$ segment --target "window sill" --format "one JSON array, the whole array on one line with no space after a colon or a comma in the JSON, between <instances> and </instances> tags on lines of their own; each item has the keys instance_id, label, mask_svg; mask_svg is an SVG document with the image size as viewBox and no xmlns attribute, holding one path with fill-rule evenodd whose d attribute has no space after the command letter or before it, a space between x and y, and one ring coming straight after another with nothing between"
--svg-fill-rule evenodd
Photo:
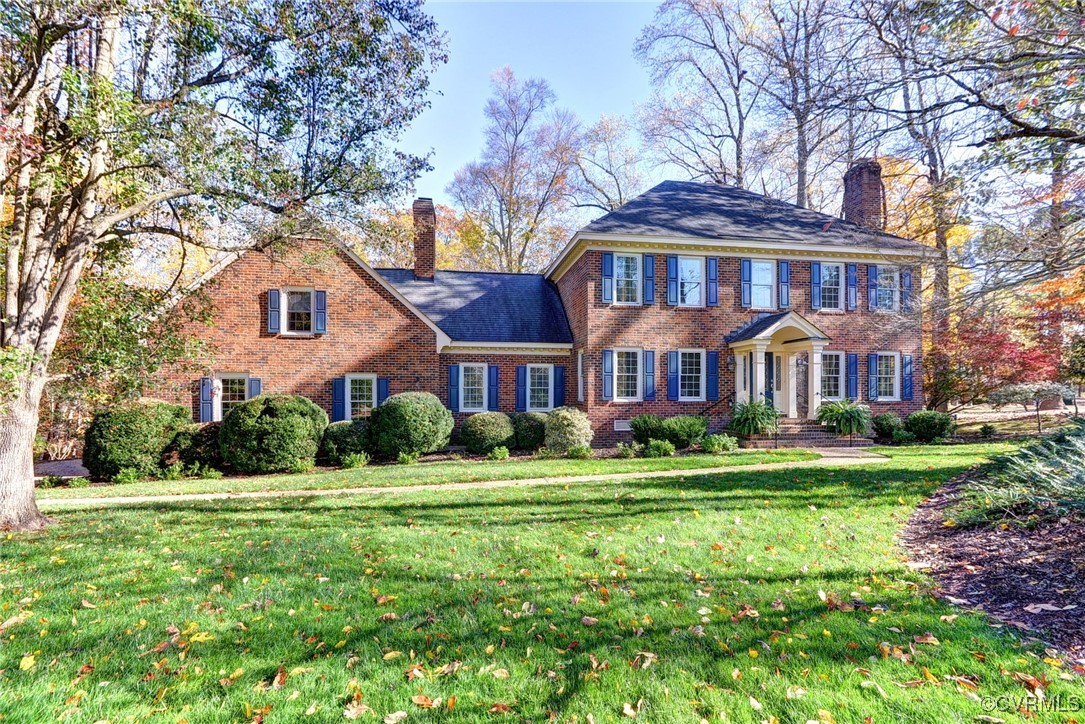
<instances>
[{"instance_id":1,"label":"window sill","mask_svg":"<svg viewBox=\"0 0 1085 724\"><path fill-rule=\"evenodd\" d=\"M535 412L546 413L551 411L555 408L549 407L547 408L527 408L525 412Z\"/></svg>"},{"instance_id":2,"label":"window sill","mask_svg":"<svg viewBox=\"0 0 1085 724\"><path fill-rule=\"evenodd\" d=\"M822 308L815 311L818 313L823 313L827 314L834 315L844 314L846 310L839 308Z\"/></svg>"},{"instance_id":3,"label":"window sill","mask_svg":"<svg viewBox=\"0 0 1085 724\"><path fill-rule=\"evenodd\" d=\"M706 402L706 398L688 398L680 397L677 401L681 403L702 403Z\"/></svg>"},{"instance_id":4,"label":"window sill","mask_svg":"<svg viewBox=\"0 0 1085 724\"><path fill-rule=\"evenodd\" d=\"M642 306L642 302L615 302L610 305L613 307L637 307Z\"/></svg>"},{"instance_id":5,"label":"window sill","mask_svg":"<svg viewBox=\"0 0 1085 724\"><path fill-rule=\"evenodd\" d=\"M902 402L901 398L897 397L879 397L871 402L890 402L888 403L897 402Z\"/></svg>"},{"instance_id":6,"label":"window sill","mask_svg":"<svg viewBox=\"0 0 1085 724\"><path fill-rule=\"evenodd\" d=\"M640 398L616 398L610 401L619 404L627 404L638 403L644 400Z\"/></svg>"},{"instance_id":7,"label":"window sill","mask_svg":"<svg viewBox=\"0 0 1085 724\"><path fill-rule=\"evenodd\" d=\"M300 338L311 338L321 336L320 334L313 332L284 331L283 331L279 333L279 337Z\"/></svg>"}]
</instances>

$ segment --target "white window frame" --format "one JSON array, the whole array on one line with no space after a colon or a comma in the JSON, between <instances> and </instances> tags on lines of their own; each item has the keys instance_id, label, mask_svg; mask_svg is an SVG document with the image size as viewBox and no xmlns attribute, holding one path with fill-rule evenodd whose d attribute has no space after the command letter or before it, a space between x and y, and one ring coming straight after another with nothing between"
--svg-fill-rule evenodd
<instances>
[{"instance_id":1,"label":"white window frame","mask_svg":"<svg viewBox=\"0 0 1085 724\"><path fill-rule=\"evenodd\" d=\"M577 398L578 402L584 402L585 398L585 387L584 364L584 350L579 350L577 354Z\"/></svg>"},{"instance_id":2,"label":"white window frame","mask_svg":"<svg viewBox=\"0 0 1085 724\"><path fill-rule=\"evenodd\" d=\"M526 409L530 412L545 412L553 409L554 383L554 365L550 364L528 364L526 371L527 375L526 379L525 400ZM531 393L531 375L532 369L545 368L549 370L548 375L548 402L546 407L536 407L532 406Z\"/></svg>"},{"instance_id":3,"label":"white window frame","mask_svg":"<svg viewBox=\"0 0 1085 724\"><path fill-rule=\"evenodd\" d=\"M756 310L775 310L777 307L777 269L778 265L776 261L771 259L750 259L750 308ZM769 306L757 306L754 301L755 297L754 289L758 286L763 286L754 283L754 266L758 264L765 264L769 265L770 275L769 289L770 295L770 302Z\"/></svg>"},{"instance_id":4,"label":"white window frame","mask_svg":"<svg viewBox=\"0 0 1085 724\"><path fill-rule=\"evenodd\" d=\"M704 349L678 349L679 395L678 402L704 402L706 398L706 352ZM682 388L682 354L697 354L700 358L700 372L699 387L700 393L697 397L684 396L681 394Z\"/></svg>"},{"instance_id":5,"label":"white window frame","mask_svg":"<svg viewBox=\"0 0 1085 724\"><path fill-rule=\"evenodd\" d=\"M822 272L822 287L823 293L821 310L830 310L843 311L845 308L845 297L847 292L846 273L846 268L844 264L839 262L821 262ZM825 272L825 268L830 267L837 267L839 284L838 289L838 298L836 306L828 306L824 304Z\"/></svg>"},{"instance_id":6,"label":"white window frame","mask_svg":"<svg viewBox=\"0 0 1085 724\"><path fill-rule=\"evenodd\" d=\"M882 356L893 357L895 361L894 364L894 395L886 397L881 395L879 390L875 390L879 393L876 401L881 402L899 402L901 399L901 353L892 351L879 351L874 354L878 354L878 369L875 370L876 376L880 380L881 375L877 374L880 369L880 359ZM868 369L868 377L870 376Z\"/></svg>"},{"instance_id":7,"label":"white window frame","mask_svg":"<svg viewBox=\"0 0 1085 724\"><path fill-rule=\"evenodd\" d=\"M460 404L459 411L472 413L483 412L487 410L488 394L488 372L486 363L461 363L459 369L459 386ZM467 407L465 404L465 373L468 368L481 368L482 374L482 403L480 407Z\"/></svg>"},{"instance_id":8,"label":"white window frame","mask_svg":"<svg viewBox=\"0 0 1085 724\"><path fill-rule=\"evenodd\" d=\"M223 394L222 381L227 379L234 380L240 379L244 380L245 396L246 402L250 397L250 385L249 381L251 376L249 373L219 373L214 376L212 384L213 386L212 394L213 408L213 421L220 422L223 420L222 398Z\"/></svg>"},{"instance_id":9,"label":"white window frame","mask_svg":"<svg viewBox=\"0 0 1085 724\"><path fill-rule=\"evenodd\" d=\"M614 357L614 394L613 401L621 403L633 403L643 401L644 363L644 357L642 348L622 347L613 349ZM635 353L637 361L636 386L636 397L620 397L618 394L619 386L618 381L619 357L619 353Z\"/></svg>"},{"instance_id":10,"label":"white window frame","mask_svg":"<svg viewBox=\"0 0 1085 724\"><path fill-rule=\"evenodd\" d=\"M821 386L820 391L823 400L834 401L842 400L847 398L846 379L846 353L837 351L826 350L822 352L822 380L818 380ZM838 377L839 390L841 394L838 396L826 396L824 392L824 387L823 382L825 375L825 360L826 356L833 356L839 358Z\"/></svg>"},{"instance_id":11,"label":"white window frame","mask_svg":"<svg viewBox=\"0 0 1085 724\"><path fill-rule=\"evenodd\" d=\"M286 287L281 290L281 300L279 313L280 317L280 335L285 336L304 337L315 336L315 287L294 287ZM289 329L289 297L291 293L308 293L310 300L310 329L306 331Z\"/></svg>"},{"instance_id":12,"label":"white window frame","mask_svg":"<svg viewBox=\"0 0 1085 724\"><path fill-rule=\"evenodd\" d=\"M614 300L613 304L616 306L638 306L642 304L643 279L642 258L641 254L616 254L614 258ZM618 291L619 287L618 280L618 259L623 257L634 259L635 267L635 301L619 301L618 296Z\"/></svg>"},{"instance_id":13,"label":"white window frame","mask_svg":"<svg viewBox=\"0 0 1085 724\"><path fill-rule=\"evenodd\" d=\"M677 282L678 284L678 306L688 308L700 308L705 307L706 297L706 287L707 283L706 274L706 262L704 257L692 256L678 256ZM684 261L687 262L693 261L699 265L700 273L699 292L698 301L695 303L684 303L682 299L682 265Z\"/></svg>"},{"instance_id":14,"label":"white window frame","mask_svg":"<svg viewBox=\"0 0 1085 724\"><path fill-rule=\"evenodd\" d=\"M896 266L888 265L877 265L877 279L875 295L876 305L875 311L884 312L895 312L899 310L901 293L900 268ZM890 307L885 307L881 305L879 291L882 289L881 282L882 275L888 273L893 274L894 282L892 288L892 301Z\"/></svg>"},{"instance_id":15,"label":"white window frame","mask_svg":"<svg viewBox=\"0 0 1085 724\"><path fill-rule=\"evenodd\" d=\"M352 383L353 380L368 380L372 382L373 396L371 410L377 406L377 374L349 374L345 376L345 383L346 387L345 392L348 418L352 420L355 419L363 419L355 417L353 412Z\"/></svg>"}]
</instances>

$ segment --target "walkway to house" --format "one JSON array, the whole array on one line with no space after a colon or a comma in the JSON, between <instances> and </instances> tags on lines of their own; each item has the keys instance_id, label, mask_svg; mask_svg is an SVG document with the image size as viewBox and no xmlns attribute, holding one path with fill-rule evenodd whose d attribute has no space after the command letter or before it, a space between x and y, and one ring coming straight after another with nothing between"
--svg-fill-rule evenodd
<instances>
[{"instance_id":1,"label":"walkway to house","mask_svg":"<svg viewBox=\"0 0 1085 724\"><path fill-rule=\"evenodd\" d=\"M886 462L889 458L858 448L810 448L822 457L815 460L695 469L620 473L511 480L502 480L410 486L360 487L339 489L290 491L286 490L231 493L207 493L145 496L52 499L39 500L38 505L42 508L81 506L99 506L215 500L227 500L261 498L374 495L422 490L452 491L513 487L553 485L565 485L588 482L598 482L754 472L811 467L834 467Z\"/></svg>"}]
</instances>

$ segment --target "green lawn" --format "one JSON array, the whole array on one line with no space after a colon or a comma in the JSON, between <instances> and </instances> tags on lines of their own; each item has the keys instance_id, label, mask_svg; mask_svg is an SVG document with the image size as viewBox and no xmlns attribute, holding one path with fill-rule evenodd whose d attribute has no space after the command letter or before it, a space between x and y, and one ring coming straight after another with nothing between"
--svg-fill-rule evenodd
<instances>
[{"instance_id":1,"label":"green lawn","mask_svg":"<svg viewBox=\"0 0 1085 724\"><path fill-rule=\"evenodd\" d=\"M26 616L0 636L0 709L4 722L189 721L340 722L347 712L372 723L403 710L411 721L537 721L618 722L635 713L637 721L836 722L970 722L983 713L979 697L1022 697L1027 691L1015 673L1051 681L1047 694L1085 696L1085 687L1041 650L1020 645L1011 629L993 629L985 617L961 612L930 597L928 579L904 566L893 536L921 496L1006 445L889 448L893 461L864 467L739 471L723 475L447 493L419 490L376 497L263 499L61 510L58 525L41 534L10 535L0 546L0 620ZM992 713L1008 721L1022 721L1018 713ZM1062 721L1067 715L1043 715L1039 721Z\"/></svg>"},{"instance_id":2,"label":"green lawn","mask_svg":"<svg viewBox=\"0 0 1085 724\"><path fill-rule=\"evenodd\" d=\"M51 488L38 490L39 499L181 494L186 493L239 492L274 490L320 490L372 486L393 486L570 476L719 467L817 459L819 455L807 450L752 450L720 455L694 454L663 458L639 459L512 459L504 461L464 460L406 465L375 465L359 469L322 471L309 474L240 477L204 480L152 481L129 484L98 485L87 488Z\"/></svg>"},{"instance_id":3,"label":"green lawn","mask_svg":"<svg viewBox=\"0 0 1085 724\"><path fill-rule=\"evenodd\" d=\"M975 420L959 423L956 429L956 435L979 435L981 427L985 424L991 424L995 429L997 435L1037 435L1037 425L1034 411L1012 419L991 421ZM1042 419L1043 433L1047 434L1074 426L1067 416L1044 415Z\"/></svg>"}]
</instances>

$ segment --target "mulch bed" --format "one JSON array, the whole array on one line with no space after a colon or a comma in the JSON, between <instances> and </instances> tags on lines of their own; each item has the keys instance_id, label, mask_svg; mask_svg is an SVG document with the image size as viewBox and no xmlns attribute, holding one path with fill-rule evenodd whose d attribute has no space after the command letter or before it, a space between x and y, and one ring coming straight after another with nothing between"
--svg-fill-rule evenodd
<instances>
[{"instance_id":1,"label":"mulch bed","mask_svg":"<svg viewBox=\"0 0 1085 724\"><path fill-rule=\"evenodd\" d=\"M1025 635L1062 650L1069 659L1080 666L1085 664L1085 520L1064 518L1029 529L1015 524L965 528L945 525L952 506L969 478L963 477L950 482L919 506L900 535L901 542L911 555L911 566L931 573L940 585L935 592L953 604L979 609L1005 624L1022 630Z\"/></svg>"}]
</instances>

